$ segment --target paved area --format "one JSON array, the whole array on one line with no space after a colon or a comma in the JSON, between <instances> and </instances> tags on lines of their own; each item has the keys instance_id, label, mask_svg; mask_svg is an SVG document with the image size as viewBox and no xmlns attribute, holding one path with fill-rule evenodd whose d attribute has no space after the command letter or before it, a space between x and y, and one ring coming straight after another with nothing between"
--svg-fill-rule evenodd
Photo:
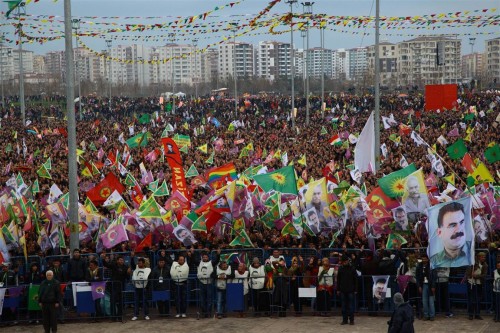
<instances>
[{"instance_id":1,"label":"paved area","mask_svg":"<svg viewBox=\"0 0 500 333\"><path fill-rule=\"evenodd\" d=\"M242 318L230 317L222 319L202 319L198 320L194 317L179 319L171 318L161 319L153 318L147 322L141 318L137 321L128 320L124 323L116 323L108 321L103 321L98 323L80 322L67 323L58 326L58 333L96 332L107 333L134 332L146 332L150 333L157 332L191 332L201 333L206 332L249 333L288 333L311 332L315 333L324 332L350 332L354 333L365 332L375 333L382 332L387 332L387 323L388 317L371 317L362 315L355 318L355 325L340 326L340 316L326 317L314 317L310 316L278 318ZM483 321L476 320L470 321L464 316L457 316L453 318L436 318L434 322L415 320L415 332L441 332L496 333L500 332L500 323L494 323L491 316L485 316ZM39 326L13 326L0 329L1 332L7 332L40 333L44 332L43 327Z\"/></svg>"}]
</instances>

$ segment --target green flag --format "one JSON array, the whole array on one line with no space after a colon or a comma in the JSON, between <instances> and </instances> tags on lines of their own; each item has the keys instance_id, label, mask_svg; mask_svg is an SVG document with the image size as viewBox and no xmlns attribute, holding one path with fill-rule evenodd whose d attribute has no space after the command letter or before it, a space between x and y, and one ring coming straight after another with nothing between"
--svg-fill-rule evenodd
<instances>
[{"instance_id":1,"label":"green flag","mask_svg":"<svg viewBox=\"0 0 500 333\"><path fill-rule=\"evenodd\" d=\"M167 103L165 106L164 110L167 112L171 112L172 108L172 104L171 103Z\"/></svg>"},{"instance_id":2,"label":"green flag","mask_svg":"<svg viewBox=\"0 0 500 333\"><path fill-rule=\"evenodd\" d=\"M42 178L52 179L50 174L46 168L44 164L37 170L37 172L38 176Z\"/></svg>"},{"instance_id":3,"label":"green flag","mask_svg":"<svg viewBox=\"0 0 500 333\"><path fill-rule=\"evenodd\" d=\"M471 113L467 114L462 118L466 121L473 120L475 116L475 114L474 113Z\"/></svg>"},{"instance_id":4,"label":"green flag","mask_svg":"<svg viewBox=\"0 0 500 333\"><path fill-rule=\"evenodd\" d=\"M293 166L288 166L266 174L257 175L253 177L253 178L262 189L266 192L268 192L273 189L282 193L298 194L296 182L295 172Z\"/></svg>"},{"instance_id":5,"label":"green flag","mask_svg":"<svg viewBox=\"0 0 500 333\"><path fill-rule=\"evenodd\" d=\"M248 235L245 231L244 229L243 229L236 231L237 235L229 245L232 246L238 246L249 247L253 247L253 245Z\"/></svg>"},{"instance_id":6,"label":"green flag","mask_svg":"<svg viewBox=\"0 0 500 333\"><path fill-rule=\"evenodd\" d=\"M138 120L140 124L148 124L150 121L150 114L144 114L138 119L140 120Z\"/></svg>"},{"instance_id":7,"label":"green flag","mask_svg":"<svg viewBox=\"0 0 500 333\"><path fill-rule=\"evenodd\" d=\"M125 181L124 180L125 185L126 185L130 187L135 187L133 186L137 185L137 182L133 176L129 173L128 172Z\"/></svg>"},{"instance_id":8,"label":"green flag","mask_svg":"<svg viewBox=\"0 0 500 333\"><path fill-rule=\"evenodd\" d=\"M204 162L207 164L212 165L214 162L214 153L213 151L209 158Z\"/></svg>"},{"instance_id":9,"label":"green flag","mask_svg":"<svg viewBox=\"0 0 500 333\"><path fill-rule=\"evenodd\" d=\"M287 222L281 231L282 236L290 235L292 236L296 236L296 237L300 236L296 229L291 222Z\"/></svg>"},{"instance_id":10,"label":"green flag","mask_svg":"<svg viewBox=\"0 0 500 333\"><path fill-rule=\"evenodd\" d=\"M280 218L280 212L279 205L275 205L265 214L260 218L260 220L264 225L266 228L271 229L275 226L274 222Z\"/></svg>"},{"instance_id":11,"label":"green flag","mask_svg":"<svg viewBox=\"0 0 500 333\"><path fill-rule=\"evenodd\" d=\"M194 223L192 225L191 230L194 231L201 231L205 232L207 231L206 224L206 218L205 214L202 214L202 215L198 217Z\"/></svg>"},{"instance_id":12,"label":"green flag","mask_svg":"<svg viewBox=\"0 0 500 333\"><path fill-rule=\"evenodd\" d=\"M19 187L24 184L26 183L24 181L21 174L19 172L18 175L16 177L16 181L17 187Z\"/></svg>"},{"instance_id":13,"label":"green flag","mask_svg":"<svg viewBox=\"0 0 500 333\"><path fill-rule=\"evenodd\" d=\"M36 311L40 311L41 309L39 305L39 301L38 297L40 285L36 285L32 284L29 287L29 291L28 293L29 297L28 306L28 310Z\"/></svg>"},{"instance_id":14,"label":"green flag","mask_svg":"<svg viewBox=\"0 0 500 333\"><path fill-rule=\"evenodd\" d=\"M496 144L493 146L488 148L484 151L484 155L487 161L492 164L498 162L500 159L500 148L498 144Z\"/></svg>"},{"instance_id":15,"label":"green flag","mask_svg":"<svg viewBox=\"0 0 500 333\"><path fill-rule=\"evenodd\" d=\"M64 235L63 231L62 233L62 228L60 227L58 227L58 231L59 247L62 248L66 248L65 240Z\"/></svg>"},{"instance_id":16,"label":"green flag","mask_svg":"<svg viewBox=\"0 0 500 333\"><path fill-rule=\"evenodd\" d=\"M66 210L69 210L69 192L64 194L58 199L58 201L57 202L62 204Z\"/></svg>"},{"instance_id":17,"label":"green flag","mask_svg":"<svg viewBox=\"0 0 500 333\"><path fill-rule=\"evenodd\" d=\"M148 184L148 190L152 191L153 193L158 187L159 180L156 180Z\"/></svg>"},{"instance_id":18,"label":"green flag","mask_svg":"<svg viewBox=\"0 0 500 333\"><path fill-rule=\"evenodd\" d=\"M387 240L386 247L388 249L393 249L395 241L398 241L400 245L406 244L407 242L407 240L401 235L397 233L390 233Z\"/></svg>"},{"instance_id":19,"label":"green flag","mask_svg":"<svg viewBox=\"0 0 500 333\"><path fill-rule=\"evenodd\" d=\"M51 170L51 159L50 156L44 164L43 163L44 167L48 170Z\"/></svg>"},{"instance_id":20,"label":"green flag","mask_svg":"<svg viewBox=\"0 0 500 333\"><path fill-rule=\"evenodd\" d=\"M32 187L32 193L35 194L40 192L39 183L38 179L36 179L33 184Z\"/></svg>"},{"instance_id":21,"label":"green flag","mask_svg":"<svg viewBox=\"0 0 500 333\"><path fill-rule=\"evenodd\" d=\"M9 16L11 13L13 11L20 5L23 0L12 0L8 1L4 1L6 2L8 6L8 10L5 15L6 15L6 18L9 18Z\"/></svg>"},{"instance_id":22,"label":"green flag","mask_svg":"<svg viewBox=\"0 0 500 333\"><path fill-rule=\"evenodd\" d=\"M248 151L246 147L244 147L241 151L238 158L247 157L248 155Z\"/></svg>"},{"instance_id":23,"label":"green flag","mask_svg":"<svg viewBox=\"0 0 500 333\"><path fill-rule=\"evenodd\" d=\"M154 191L153 196L165 196L169 195L169 191L165 179L162 184Z\"/></svg>"},{"instance_id":24,"label":"green flag","mask_svg":"<svg viewBox=\"0 0 500 333\"><path fill-rule=\"evenodd\" d=\"M447 152L451 159L458 160L458 159L462 159L463 157L467 152L467 147L466 147L463 139L458 139L455 143L451 145L446 148Z\"/></svg>"},{"instance_id":25,"label":"green flag","mask_svg":"<svg viewBox=\"0 0 500 333\"><path fill-rule=\"evenodd\" d=\"M89 146L89 149L93 151L97 151L97 149L94 143L95 142L91 142Z\"/></svg>"},{"instance_id":26,"label":"green flag","mask_svg":"<svg viewBox=\"0 0 500 333\"><path fill-rule=\"evenodd\" d=\"M5 152L8 153L13 151L12 144L10 143L8 143L5 149Z\"/></svg>"},{"instance_id":27,"label":"green flag","mask_svg":"<svg viewBox=\"0 0 500 333\"><path fill-rule=\"evenodd\" d=\"M149 131L144 133L140 133L126 140L126 144L127 144L129 148L143 147L147 145L148 143L148 137L150 137Z\"/></svg>"},{"instance_id":28,"label":"green flag","mask_svg":"<svg viewBox=\"0 0 500 333\"><path fill-rule=\"evenodd\" d=\"M186 155L189 151L187 150L189 149L187 145L182 146L179 150L179 151L185 153Z\"/></svg>"},{"instance_id":29,"label":"green flag","mask_svg":"<svg viewBox=\"0 0 500 333\"><path fill-rule=\"evenodd\" d=\"M194 177L199 175L199 173L193 163L189 168L185 175L186 178Z\"/></svg>"},{"instance_id":30,"label":"green flag","mask_svg":"<svg viewBox=\"0 0 500 333\"><path fill-rule=\"evenodd\" d=\"M324 135L328 134L328 132L324 126L322 126L321 130L320 135Z\"/></svg>"},{"instance_id":31,"label":"green flag","mask_svg":"<svg viewBox=\"0 0 500 333\"><path fill-rule=\"evenodd\" d=\"M386 176L378 180L378 184L385 194L392 198L398 197L403 195L405 188L404 179L409 175L417 170L413 163L403 169L393 172Z\"/></svg>"},{"instance_id":32,"label":"green flag","mask_svg":"<svg viewBox=\"0 0 500 333\"><path fill-rule=\"evenodd\" d=\"M330 248L334 245L334 243L338 237L341 233L342 230L340 229L338 230L332 235L332 239L329 245L329 249Z\"/></svg>"},{"instance_id":33,"label":"green flag","mask_svg":"<svg viewBox=\"0 0 500 333\"><path fill-rule=\"evenodd\" d=\"M153 196L152 196L143 203L140 208L141 214L141 218L161 218L161 213L158 205L155 200Z\"/></svg>"}]
</instances>

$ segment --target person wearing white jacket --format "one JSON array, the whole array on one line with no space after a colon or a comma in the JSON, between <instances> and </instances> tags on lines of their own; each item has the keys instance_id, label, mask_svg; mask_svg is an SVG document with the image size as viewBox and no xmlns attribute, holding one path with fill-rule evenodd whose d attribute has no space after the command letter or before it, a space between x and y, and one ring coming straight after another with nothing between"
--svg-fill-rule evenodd
<instances>
[{"instance_id":1,"label":"person wearing white jacket","mask_svg":"<svg viewBox=\"0 0 500 333\"><path fill-rule=\"evenodd\" d=\"M137 266L134 270L132 276L132 282L135 288L135 294L134 315L132 319L133 321L137 320L139 313L139 307L142 306L143 310L144 318L147 320L151 319L148 317L149 312L149 308L147 299L147 295L148 279L151 272L151 268L145 267L145 258L139 258L137 262Z\"/></svg>"},{"instance_id":2,"label":"person wearing white jacket","mask_svg":"<svg viewBox=\"0 0 500 333\"><path fill-rule=\"evenodd\" d=\"M225 315L226 309L226 291L227 283L228 279L230 279L234 277L232 270L225 261L221 261L217 267L216 272L217 282L216 280L217 311L217 318L220 319Z\"/></svg>"},{"instance_id":3,"label":"person wearing white jacket","mask_svg":"<svg viewBox=\"0 0 500 333\"><path fill-rule=\"evenodd\" d=\"M187 282L189 274L189 266L186 260L185 256L181 255L178 257L178 261L174 261L172 265L170 270L171 278L173 282L173 290L175 294L176 312L177 310L176 318L180 317L184 318L186 317L187 303L186 295L187 291Z\"/></svg>"},{"instance_id":4,"label":"person wearing white jacket","mask_svg":"<svg viewBox=\"0 0 500 333\"><path fill-rule=\"evenodd\" d=\"M500 262L499 260L496 264L496 269L494 270L493 277L493 286L495 305L495 312L494 321L496 322L500 322Z\"/></svg>"},{"instance_id":5,"label":"person wearing white jacket","mask_svg":"<svg viewBox=\"0 0 500 333\"><path fill-rule=\"evenodd\" d=\"M250 279L249 284L251 292L251 298L254 310L254 315L260 315L265 308L264 304L266 300L269 301L269 298L263 296L261 291L264 291L265 281L265 275L266 277L264 266L260 262L259 258L254 257L250 266L248 270Z\"/></svg>"},{"instance_id":6,"label":"person wearing white jacket","mask_svg":"<svg viewBox=\"0 0 500 333\"><path fill-rule=\"evenodd\" d=\"M244 317L244 312L246 311L248 302L249 282L249 272L247 269L246 265L243 263L239 263L238 268L234 273L234 279L231 281L234 283L239 283L243 284L243 296L244 294L243 303L243 309L240 313L240 317Z\"/></svg>"},{"instance_id":7,"label":"person wearing white jacket","mask_svg":"<svg viewBox=\"0 0 500 333\"><path fill-rule=\"evenodd\" d=\"M208 252L202 254L201 260L198 265L197 272L197 276L199 281L200 295L200 299L201 315L207 319L210 315L212 310L214 287L215 268L217 265L219 259L219 255L216 256L214 260L210 260ZM218 254L221 252L218 250Z\"/></svg>"}]
</instances>

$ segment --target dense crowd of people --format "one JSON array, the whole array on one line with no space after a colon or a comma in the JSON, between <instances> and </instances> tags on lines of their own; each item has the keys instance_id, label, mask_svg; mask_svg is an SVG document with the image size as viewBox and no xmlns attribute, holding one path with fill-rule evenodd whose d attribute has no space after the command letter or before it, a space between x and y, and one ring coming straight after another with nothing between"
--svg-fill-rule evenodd
<instances>
[{"instance_id":1,"label":"dense crowd of people","mask_svg":"<svg viewBox=\"0 0 500 333\"><path fill-rule=\"evenodd\" d=\"M374 106L374 97L339 94L326 97L324 112L319 97L311 97L310 119L307 125L305 98L296 98L297 113L294 128L290 112L290 96L248 96L239 100L237 112L233 100L218 96L177 100L174 114L155 97L147 98L115 97L111 99L90 96L82 98L83 119L77 121L77 139L80 161L93 161L99 172L87 178L81 173L89 164L79 163L79 197L82 204L89 190L111 171L126 182L114 164L105 162L109 153L120 154L124 151L123 141L138 133L149 132L152 136L143 147L130 149L131 162L126 170L138 180L142 178L139 166L142 162L160 184L165 180L169 187L172 182L172 171L161 157L150 159L150 152L160 151L161 138L169 126L168 137L177 134L190 136L192 146L182 156L185 170L194 165L201 176L213 167L233 162L239 175L252 166L265 164L269 170L277 170L292 161L298 178L305 184L325 176L338 187L342 184L365 186L367 195L377 187L377 180L401 168L402 158L420 168L426 176L435 175L433 184L427 186L437 197L448 187L443 175L454 174L456 191L466 191L465 181L469 176L460 159L452 159L438 138L445 137L449 145L470 134L467 146L470 156L483 162L493 175L494 181L489 184L475 184L478 192L493 188L498 206L498 162L491 163L483 157L485 149L500 141L499 131L500 93L496 91L474 92L466 91L460 95L452 110L424 111L425 97L418 93L407 95L388 94L381 97L381 115L396 124L386 129L381 125L380 142L386 146L376 173L364 173L360 183L354 180L348 170L354 159L354 143L349 142L349 135L359 136ZM428 295L422 311L417 307L420 316L434 321L434 288L438 286L442 300L436 300L446 315L453 315L445 296L450 270L433 277L424 250L427 244L424 215L412 220L404 235L406 242L386 250L387 231L374 239L358 226L366 220L366 214L356 215L356 206L346 208L345 224L339 234L331 230L310 234L305 231L296 236L282 233L280 228L266 228L260 219L267 211L254 204L255 216L245 227L253 246L264 250L262 258L246 258L249 263L231 261L219 260L221 250L229 249L235 235L228 229L220 233L194 232L196 244L186 244L170 233L155 234L154 242L141 251L147 259L131 260L128 267L119 256L113 262L98 246L99 229L80 241L80 252L97 254L80 268L79 276L73 276L74 254L65 276L58 276L51 261L51 271L59 282L102 280L101 273L85 278L86 271L105 268L111 271L111 280L124 282L137 274L136 269L151 268L149 285L161 289L159 280L164 278L172 281L170 286L179 296L175 298L178 318L186 315L185 293L186 277L185 261L197 268L211 260L208 277L198 277L203 287L203 278L215 281L216 289L206 288L203 300L216 298L216 315L222 317L225 313L225 280L248 281L249 272L254 268L262 278L258 285L269 283L268 274L274 275L274 303L281 310L293 302L296 315L301 315L302 302L298 301L297 287L316 286L319 292L314 310L320 314L329 314L333 285L342 301L343 323L354 323L354 290L371 290L372 281L356 279L356 270L367 276L384 275L396 276L400 268L404 274L411 271L414 278L407 291L400 290L407 301L409 293ZM69 238L69 234L59 234L59 246L41 247L40 230L47 222L43 209L54 183L66 194L69 190L67 161L68 153L65 131L66 124L61 97L32 96L30 100L44 106L27 106L28 125L21 124L18 105L7 98L5 108L0 111L0 141L2 145L0 180L2 186L19 173L28 186L38 179L40 191L26 197L33 202L41 225L23 229L26 247L9 244L10 257L69 255ZM486 222L487 237L476 237L476 247L489 251L488 258L495 262L500 240L498 208L474 207L474 215L481 215ZM208 185L190 186L192 207L199 207L213 191ZM272 249L311 249L318 252L330 248L324 262L315 257L307 258ZM250 283L247 292L255 312L270 313L267 309ZM476 277L476 264L465 273L467 278L482 280L499 272L482 264L479 270L487 270ZM140 241L131 239L112 248L114 252L133 253ZM442 160L444 174L439 175L427 157L430 147ZM117 218L116 212L97 205L98 214L107 224ZM50 179L40 177L36 170L51 158ZM131 190L121 193L128 207L136 207ZM29 278L32 267L16 280L33 284ZM374 300L368 304L371 311L388 304ZM416 131L427 144L417 145L411 131ZM337 133L344 143L331 145L330 140ZM143 295L139 291L133 318L137 319L140 299ZM156 200L162 208L169 196L157 196ZM111 302L121 303L122 297L113 292ZM142 304L144 317L149 320L148 304ZM240 153L250 142L253 147L246 155ZM168 310L160 300L159 313L166 314ZM269 158L266 153L281 151L281 156ZM142 193L148 193L148 184L140 184ZM134 278L136 290L146 287ZM479 319L479 312L469 310L469 315ZM14 262L4 270L15 272ZM282 156L286 151L288 162L284 163ZM340 267L331 272L333 262ZM120 312L113 315L121 316L121 307L113 308ZM11 193L6 185L2 194ZM207 144L209 150L196 149ZM10 221L7 217L2 222L7 226ZM41 268L36 273L44 279ZM206 315L211 311L206 308L201 312ZM397 317L392 324L401 325ZM212 253L211 259L201 253ZM143 114L151 115L144 122ZM263 263L268 257L270 266ZM210 308L212 303L201 302Z\"/></svg>"}]
</instances>

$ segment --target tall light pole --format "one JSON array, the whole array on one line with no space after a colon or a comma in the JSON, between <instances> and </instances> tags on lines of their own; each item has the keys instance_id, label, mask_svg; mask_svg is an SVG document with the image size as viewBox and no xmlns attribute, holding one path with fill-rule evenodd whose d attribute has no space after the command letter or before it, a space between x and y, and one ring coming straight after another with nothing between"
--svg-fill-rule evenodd
<instances>
[{"instance_id":1,"label":"tall light pole","mask_svg":"<svg viewBox=\"0 0 500 333\"><path fill-rule=\"evenodd\" d=\"M290 59L291 71L291 112L292 124L292 128L295 128L295 89L294 85L295 69L295 58L293 40L293 6L298 0L288 0L286 3L290 5L290 55L291 61Z\"/></svg>"},{"instance_id":2,"label":"tall light pole","mask_svg":"<svg viewBox=\"0 0 500 333\"><path fill-rule=\"evenodd\" d=\"M475 71L476 65L476 58L474 55L474 46L476 39L475 37L470 37L469 39L469 43L471 47L472 66L471 67L471 78L474 78L476 70Z\"/></svg>"},{"instance_id":3,"label":"tall light pole","mask_svg":"<svg viewBox=\"0 0 500 333\"><path fill-rule=\"evenodd\" d=\"M324 37L324 33L326 22L327 21L322 20L320 24L320 30L321 50L321 116L324 117L325 106L324 105L324 94L325 96L324 87L324 75L325 77L324 68L324 41L325 43Z\"/></svg>"},{"instance_id":4,"label":"tall light pole","mask_svg":"<svg viewBox=\"0 0 500 333\"><path fill-rule=\"evenodd\" d=\"M307 60L306 69L306 125L309 125L310 118L310 114L309 91L310 86L309 69L309 32L309 26L312 15L312 8L315 2L304 2L300 4L302 4L303 8L303 12L306 17L307 15L306 34L307 45L306 56Z\"/></svg>"},{"instance_id":5,"label":"tall light pole","mask_svg":"<svg viewBox=\"0 0 500 333\"><path fill-rule=\"evenodd\" d=\"M67 122L68 142L68 167L69 189L69 206L70 234L70 249L73 250L79 248L78 193L76 153L76 121L75 117L74 86L75 82L74 77L74 57L72 41L71 0L64 0L65 53L66 61L66 71L67 75L66 90Z\"/></svg>"},{"instance_id":6,"label":"tall light pole","mask_svg":"<svg viewBox=\"0 0 500 333\"><path fill-rule=\"evenodd\" d=\"M25 103L24 80L23 58L22 35L22 29L21 16L26 15L25 2L21 2L18 6L16 15L19 21L18 26L18 41L19 63L19 90L20 96L19 98L20 102L21 114L23 126L25 126L26 122L25 115Z\"/></svg>"},{"instance_id":7,"label":"tall light pole","mask_svg":"<svg viewBox=\"0 0 500 333\"><path fill-rule=\"evenodd\" d=\"M197 55L197 51L198 39L194 38L192 41L195 51L194 50L195 55L194 74L195 96L197 100L198 97L198 78Z\"/></svg>"},{"instance_id":8,"label":"tall light pole","mask_svg":"<svg viewBox=\"0 0 500 333\"><path fill-rule=\"evenodd\" d=\"M175 40L176 40L175 33L169 33L168 36L169 40L171 44L171 60L170 58L171 64L171 74L172 94L172 114L175 114L175 85L174 66L174 62L173 51Z\"/></svg>"},{"instance_id":9,"label":"tall light pole","mask_svg":"<svg viewBox=\"0 0 500 333\"><path fill-rule=\"evenodd\" d=\"M375 95L374 97L375 101L374 120L375 142L375 173L380 169L380 65L379 61L380 57L379 50L379 32L380 10L380 0L376 0L376 9L375 32Z\"/></svg>"},{"instance_id":10,"label":"tall light pole","mask_svg":"<svg viewBox=\"0 0 500 333\"><path fill-rule=\"evenodd\" d=\"M302 39L302 45L303 49L302 56L302 71L303 91L305 95L306 93L306 65L307 67L306 61L307 63L306 54L306 30L303 26L302 28L301 26L300 31Z\"/></svg>"},{"instance_id":11,"label":"tall light pole","mask_svg":"<svg viewBox=\"0 0 500 333\"><path fill-rule=\"evenodd\" d=\"M237 81L236 60L236 33L238 29L238 27L237 23L233 22L230 23L231 29L233 33L233 69L234 89L235 109L235 116L237 115L238 109L238 102L237 85Z\"/></svg>"},{"instance_id":12,"label":"tall light pole","mask_svg":"<svg viewBox=\"0 0 500 333\"><path fill-rule=\"evenodd\" d=\"M108 68L109 74L108 72L108 77L109 83L108 81L109 87L109 109L111 112L112 94L112 70L111 65L112 67L111 52L112 40L106 40L106 45L108 49L109 64Z\"/></svg>"},{"instance_id":13,"label":"tall light pole","mask_svg":"<svg viewBox=\"0 0 500 333\"><path fill-rule=\"evenodd\" d=\"M0 84L1 88L1 94L2 98L1 101L2 109L5 108L5 104L4 87L4 83L3 64L4 44L4 34L3 31L0 35L0 74L1 80Z\"/></svg>"},{"instance_id":14,"label":"tall light pole","mask_svg":"<svg viewBox=\"0 0 500 333\"><path fill-rule=\"evenodd\" d=\"M138 84L140 82L140 89L141 97L145 96L144 95L143 87L144 83L144 77L143 72L144 68L143 63L143 58L141 57L137 57L139 64L142 64L141 69L142 73L142 77L141 81L139 81L138 75L139 73L137 75L137 80ZM138 65L137 68L137 72L139 72L139 67Z\"/></svg>"},{"instance_id":15,"label":"tall light pole","mask_svg":"<svg viewBox=\"0 0 500 333\"><path fill-rule=\"evenodd\" d=\"M80 122L83 118L82 111L82 107L81 86L81 81L80 70L79 66L81 66L81 65L77 58L75 61L76 68L76 72L78 83L79 112L79 116ZM80 28L80 24L81 20L79 19L74 19L70 22L72 22L72 27L75 31L75 44L78 50L79 47L78 34L78 29Z\"/></svg>"}]
</instances>

